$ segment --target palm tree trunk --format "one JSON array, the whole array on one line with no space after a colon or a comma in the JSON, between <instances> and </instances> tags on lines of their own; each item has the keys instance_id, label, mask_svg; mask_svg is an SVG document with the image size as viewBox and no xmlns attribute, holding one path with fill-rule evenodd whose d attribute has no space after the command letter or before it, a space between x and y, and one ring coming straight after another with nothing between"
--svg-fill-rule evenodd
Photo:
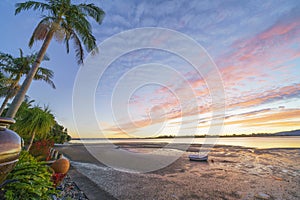
<instances>
[{"instance_id":1,"label":"palm tree trunk","mask_svg":"<svg viewBox=\"0 0 300 200\"><path fill-rule=\"evenodd\" d=\"M26 77L19 91L12 102L10 106L6 115L6 117L10 118L14 118L25 97L26 94L37 71L40 65L40 64L44 57L48 47L51 41L55 31L55 29L52 25L52 27L47 35L39 52L37 58L29 72Z\"/></svg>"},{"instance_id":2,"label":"palm tree trunk","mask_svg":"<svg viewBox=\"0 0 300 200\"><path fill-rule=\"evenodd\" d=\"M10 97L9 93L5 98L0 109L0 116L1 116L10 98Z\"/></svg>"},{"instance_id":3,"label":"palm tree trunk","mask_svg":"<svg viewBox=\"0 0 300 200\"><path fill-rule=\"evenodd\" d=\"M34 131L31 136L30 142L28 146L27 147L26 151L29 151L33 143L35 136L35 131Z\"/></svg>"}]
</instances>

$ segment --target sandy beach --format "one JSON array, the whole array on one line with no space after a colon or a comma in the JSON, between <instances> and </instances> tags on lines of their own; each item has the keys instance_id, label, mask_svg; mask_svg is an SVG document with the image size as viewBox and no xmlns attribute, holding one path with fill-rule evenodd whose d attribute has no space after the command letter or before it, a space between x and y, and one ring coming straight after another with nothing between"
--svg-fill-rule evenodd
<instances>
[{"instance_id":1,"label":"sandy beach","mask_svg":"<svg viewBox=\"0 0 300 200\"><path fill-rule=\"evenodd\" d=\"M57 146L56 148L72 161L72 166L81 177L82 181L77 185L82 185L86 188L80 188L92 199L100 194L106 194L105 199L152 199L242 199L300 199L300 149L260 149L230 146L215 146L209 154L208 162L190 162L187 156L199 149L201 145L192 145L180 158L170 165L162 169L153 172L145 173L130 173L118 171L104 165L92 156L82 144L73 144L69 145ZM123 143L119 143L118 150L124 150L141 152L146 151L151 151L156 148L161 148L163 144ZM101 150L107 152L111 151L104 145L96 145ZM91 190L88 186L89 184L93 185Z\"/></svg>"}]
</instances>

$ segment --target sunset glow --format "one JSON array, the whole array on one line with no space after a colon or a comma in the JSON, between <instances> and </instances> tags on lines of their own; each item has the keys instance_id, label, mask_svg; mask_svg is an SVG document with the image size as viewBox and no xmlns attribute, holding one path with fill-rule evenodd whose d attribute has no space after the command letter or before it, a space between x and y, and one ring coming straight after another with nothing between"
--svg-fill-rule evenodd
<instances>
[{"instance_id":1,"label":"sunset glow","mask_svg":"<svg viewBox=\"0 0 300 200\"><path fill-rule=\"evenodd\" d=\"M130 29L146 27L159 27L171 29L185 34L198 42L207 52L218 68L223 82L224 87L226 110L223 131L215 134L227 135L234 134L270 133L300 129L300 1L215 1L211 2L199 1L166 1L156 2L144 1L130 1L94 2L105 10L107 14L102 26L94 28L96 39L100 43L113 35ZM142 49L124 55L111 64L99 82L95 96L95 111L105 136L118 138L127 137L152 137L160 135L175 135L181 126L182 133L190 136L191 123L196 122L199 135L206 134L211 122L211 103L210 90L206 83L209 73L203 76L197 73L190 64L181 58L171 53L153 49ZM35 84L30 91L29 96L51 106L61 122L71 131L74 137L78 137L72 117L72 107L71 103L73 83L78 69L75 60L70 59L74 55L66 55L63 48L57 51L58 44L53 43L49 50L49 56L54 60L49 62L55 73L56 91L51 91L47 86ZM111 108L111 99L114 88L122 76L138 66L147 63L157 63L169 66L180 73L192 88L196 96L192 97L187 94L184 100L176 98L176 92L184 93L186 84L171 77L163 77L170 83L164 86L153 84L145 85L134 92L128 102L128 111L131 117L115 121ZM19 48L18 39L13 40L9 32L13 32L19 25L25 28L22 33L18 33L18 37L29 38L35 24L36 16L23 14L11 19L11 23L3 22L9 18L3 16L1 24L5 24L3 29L9 33L1 32L4 42L2 46L12 53ZM159 71L155 71L148 67L144 74L137 74L135 79L142 79L146 76L162 76ZM0 3L2 15L12 16L7 10L12 10L13 4L6 1ZM87 130L87 137L98 137L99 130ZM169 38L159 38L154 42L161 43L165 42ZM196 98L198 103L196 106L190 103L191 98ZM161 125L162 129L153 132L155 125ZM23 18L23 22L15 22ZM169 88L177 88L171 92ZM100 49L100 53L106 49Z\"/></svg>"}]
</instances>

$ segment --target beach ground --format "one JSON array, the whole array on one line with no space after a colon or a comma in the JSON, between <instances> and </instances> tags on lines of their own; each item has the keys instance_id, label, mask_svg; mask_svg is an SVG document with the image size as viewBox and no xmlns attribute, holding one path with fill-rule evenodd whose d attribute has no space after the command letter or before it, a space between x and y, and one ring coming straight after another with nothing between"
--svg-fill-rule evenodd
<instances>
[{"instance_id":1,"label":"beach ground","mask_svg":"<svg viewBox=\"0 0 300 200\"><path fill-rule=\"evenodd\" d=\"M77 185L92 199L97 196L103 199L152 199L218 199L300 199L300 149L259 149L229 146L215 146L209 154L208 162L190 162L187 156L199 149L201 145L192 145L180 158L170 165L162 169L156 171L145 173L131 173L118 171L104 165L92 156L86 149L84 145L78 144L55 147L72 161L72 167L77 171L73 175L77 181ZM119 150L125 150L141 152L146 151L150 152L157 148L161 148L164 144L138 144L124 143L122 144L116 144ZM100 151L106 152L110 152L106 145L96 145Z\"/></svg>"}]
</instances>

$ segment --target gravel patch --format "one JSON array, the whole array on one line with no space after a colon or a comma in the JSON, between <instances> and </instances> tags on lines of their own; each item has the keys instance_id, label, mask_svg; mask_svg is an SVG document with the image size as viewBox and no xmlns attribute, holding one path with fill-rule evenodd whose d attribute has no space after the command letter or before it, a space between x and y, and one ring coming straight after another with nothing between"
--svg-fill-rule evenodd
<instances>
[{"instance_id":1,"label":"gravel patch","mask_svg":"<svg viewBox=\"0 0 300 200\"><path fill-rule=\"evenodd\" d=\"M73 182L71 178L67 175L62 182L57 188L57 189L59 192L60 193L56 196L52 196L52 199L55 200L88 200L88 199L84 193L84 192L79 189L75 182Z\"/></svg>"}]
</instances>

